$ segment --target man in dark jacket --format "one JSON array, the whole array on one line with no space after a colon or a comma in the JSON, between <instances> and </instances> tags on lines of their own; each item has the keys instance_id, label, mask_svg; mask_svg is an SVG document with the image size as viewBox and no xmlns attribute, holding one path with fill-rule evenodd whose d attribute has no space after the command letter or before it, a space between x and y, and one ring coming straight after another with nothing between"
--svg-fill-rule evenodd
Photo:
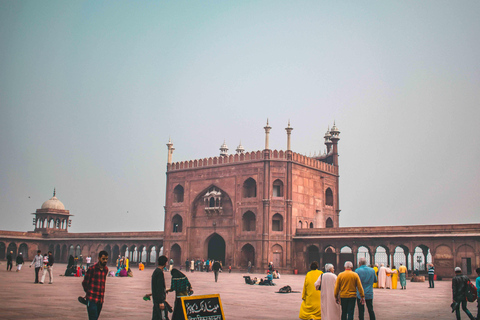
<instances>
[{"instance_id":1,"label":"man in dark jacket","mask_svg":"<svg viewBox=\"0 0 480 320\"><path fill-rule=\"evenodd\" d=\"M168 319L167 314L165 303L166 294L165 279L163 270L167 264L168 258L163 255L158 258L158 266L153 273L152 276L151 288L152 292L153 308L152 320L159 320Z\"/></svg>"},{"instance_id":2,"label":"man in dark jacket","mask_svg":"<svg viewBox=\"0 0 480 320\"><path fill-rule=\"evenodd\" d=\"M13 251L10 251L7 255L7 271L11 271L13 265L12 263L13 255Z\"/></svg>"},{"instance_id":3,"label":"man in dark jacket","mask_svg":"<svg viewBox=\"0 0 480 320\"><path fill-rule=\"evenodd\" d=\"M22 253L20 252L16 259L17 270L15 271L19 272L21 270L22 266L24 263L24 261Z\"/></svg>"},{"instance_id":4,"label":"man in dark jacket","mask_svg":"<svg viewBox=\"0 0 480 320\"><path fill-rule=\"evenodd\" d=\"M455 276L452 280L452 287L453 301L452 308L454 308L456 315L456 320L460 320L460 304L462 309L467 315L471 320L476 320L467 308L467 302L465 293L467 289L467 284L469 280L468 276L463 275L460 267L455 267Z\"/></svg>"},{"instance_id":5,"label":"man in dark jacket","mask_svg":"<svg viewBox=\"0 0 480 320\"><path fill-rule=\"evenodd\" d=\"M220 268L221 270L221 266L219 262L220 261L215 261L213 264L212 269L214 272L215 277L215 281L216 283L218 279L218 275Z\"/></svg>"}]
</instances>

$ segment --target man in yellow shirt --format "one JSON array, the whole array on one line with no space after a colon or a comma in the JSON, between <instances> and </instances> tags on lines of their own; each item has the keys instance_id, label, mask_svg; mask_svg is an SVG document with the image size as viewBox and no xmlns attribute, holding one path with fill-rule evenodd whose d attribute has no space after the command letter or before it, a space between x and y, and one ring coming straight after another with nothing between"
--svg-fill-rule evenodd
<instances>
[{"instance_id":1,"label":"man in yellow shirt","mask_svg":"<svg viewBox=\"0 0 480 320\"><path fill-rule=\"evenodd\" d=\"M402 289L406 289L406 277L408 276L408 272L406 266L403 265L403 263L400 263L400 266L398 270L400 280L401 288Z\"/></svg>"},{"instance_id":2,"label":"man in yellow shirt","mask_svg":"<svg viewBox=\"0 0 480 320\"><path fill-rule=\"evenodd\" d=\"M345 271L340 273L337 278L334 291L334 295L336 298L336 302L340 304L339 298L340 296L342 311L341 320L353 320L356 299L357 297L357 290L361 298L360 303L365 305L365 297L363 288L358 274L352 271L353 266L352 262L348 261L344 264Z\"/></svg>"}]
</instances>

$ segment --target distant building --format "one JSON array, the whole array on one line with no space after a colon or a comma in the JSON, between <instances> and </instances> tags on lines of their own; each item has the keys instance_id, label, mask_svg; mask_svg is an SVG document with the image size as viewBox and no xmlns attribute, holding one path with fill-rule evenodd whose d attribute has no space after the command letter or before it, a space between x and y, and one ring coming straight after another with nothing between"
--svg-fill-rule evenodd
<instances>
[{"instance_id":1,"label":"distant building","mask_svg":"<svg viewBox=\"0 0 480 320\"><path fill-rule=\"evenodd\" d=\"M66 262L69 256L90 255L95 258L98 251L105 250L110 253L110 262L114 264L118 255L128 256L133 265L140 261L152 265L161 252L174 259L175 265L183 265L186 260L215 259L238 270L246 270L249 260L258 272L263 272L270 262L282 272L307 272L311 262L332 263L339 272L347 259L357 265L359 258L364 257L369 264L380 263L398 266L402 262L409 270L418 269L425 273L427 263L435 263L437 276L452 277L454 266L460 266L469 275L480 265L480 224L340 228L338 145L340 131L334 124L325 135L325 153L309 157L293 152L290 139L293 128L289 124L286 128L286 150L270 150L269 145L270 127L267 120L265 128L265 148L260 151L246 152L240 142L235 154L229 154L226 142L221 145L219 156L202 159L177 162L172 161L174 148L171 140L167 143L168 151L165 214L165 231L149 232L73 233L68 232L72 216L56 196L56 191L34 214L34 232L0 231L0 259L5 259L7 252L22 253L26 259L32 259L37 249L53 251L57 261ZM363 212L368 212L368 208L358 208Z\"/></svg>"}]
</instances>

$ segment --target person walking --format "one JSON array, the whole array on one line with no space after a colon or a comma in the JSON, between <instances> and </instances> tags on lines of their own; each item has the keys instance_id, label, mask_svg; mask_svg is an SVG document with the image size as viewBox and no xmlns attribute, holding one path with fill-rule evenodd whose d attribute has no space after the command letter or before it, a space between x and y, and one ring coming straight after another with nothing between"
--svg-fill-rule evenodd
<instances>
[{"instance_id":1,"label":"person walking","mask_svg":"<svg viewBox=\"0 0 480 320\"><path fill-rule=\"evenodd\" d=\"M154 271L152 275L151 285L153 306L152 320L161 320L168 319L168 312L166 306L165 308L166 290L164 272L168 259L166 256L163 255L158 258L158 267Z\"/></svg>"},{"instance_id":2,"label":"person walking","mask_svg":"<svg viewBox=\"0 0 480 320\"><path fill-rule=\"evenodd\" d=\"M337 303L341 303L342 313L341 320L353 320L354 311L355 307L355 303L357 296L357 291L358 289L361 304L365 304L365 297L363 288L360 279L358 275L352 271L353 265L351 261L346 261L344 265L345 271L340 273L337 278L334 291L334 295Z\"/></svg>"},{"instance_id":3,"label":"person walking","mask_svg":"<svg viewBox=\"0 0 480 320\"><path fill-rule=\"evenodd\" d=\"M7 255L7 271L11 271L13 264L12 265L13 255L13 251L10 251Z\"/></svg>"},{"instance_id":4,"label":"person walking","mask_svg":"<svg viewBox=\"0 0 480 320\"><path fill-rule=\"evenodd\" d=\"M21 270L21 269L24 263L24 259L22 253L20 252L16 259L16 264L17 268L16 272L22 271Z\"/></svg>"},{"instance_id":5,"label":"person walking","mask_svg":"<svg viewBox=\"0 0 480 320\"><path fill-rule=\"evenodd\" d=\"M406 267L406 266L403 265L403 263L400 263L400 266L398 270L401 287L401 289L406 289L406 279L408 275L408 271Z\"/></svg>"},{"instance_id":6,"label":"person walking","mask_svg":"<svg viewBox=\"0 0 480 320\"><path fill-rule=\"evenodd\" d=\"M460 267L455 267L455 276L452 280L452 291L453 299L452 308L455 312L457 320L461 320L460 313L460 305L465 313L466 313L470 320L476 320L476 319L467 308L466 290L468 290L467 283L469 282L469 278L465 275L463 275Z\"/></svg>"},{"instance_id":7,"label":"person walking","mask_svg":"<svg viewBox=\"0 0 480 320\"><path fill-rule=\"evenodd\" d=\"M89 254L86 258L86 266L87 270L88 270L91 264L91 257Z\"/></svg>"},{"instance_id":8,"label":"person walking","mask_svg":"<svg viewBox=\"0 0 480 320\"><path fill-rule=\"evenodd\" d=\"M98 262L88 269L83 280L82 285L84 290L86 294L85 298L87 303L87 309L89 320L97 320L99 317L103 306L106 280L108 273L108 269L107 265L108 259L108 253L105 251L100 251L98 255Z\"/></svg>"},{"instance_id":9,"label":"person walking","mask_svg":"<svg viewBox=\"0 0 480 320\"><path fill-rule=\"evenodd\" d=\"M181 297L188 296L192 290L192 287L186 275L177 269L173 268L171 272L171 285L167 292L171 292L175 291L175 301L173 313L172 320L183 320L185 319L182 306Z\"/></svg>"},{"instance_id":10,"label":"person walking","mask_svg":"<svg viewBox=\"0 0 480 320\"><path fill-rule=\"evenodd\" d=\"M321 295L320 291L316 290L315 283L323 273L322 271L318 270L318 263L315 261L310 264L310 271L306 274L302 294L302 301L299 313L299 318L304 320L317 319L321 319Z\"/></svg>"},{"instance_id":11,"label":"person walking","mask_svg":"<svg viewBox=\"0 0 480 320\"><path fill-rule=\"evenodd\" d=\"M41 254L41 250L39 250L38 249L37 254L32 261L32 262L30 266L30 269L32 265L35 265L35 282L33 283L39 283L38 275L39 271L43 266L43 258Z\"/></svg>"},{"instance_id":12,"label":"person walking","mask_svg":"<svg viewBox=\"0 0 480 320\"><path fill-rule=\"evenodd\" d=\"M480 301L478 297L480 297L480 268L477 268L476 270L477 276L476 280L477 296L477 320L480 320Z\"/></svg>"},{"instance_id":13,"label":"person walking","mask_svg":"<svg viewBox=\"0 0 480 320\"><path fill-rule=\"evenodd\" d=\"M193 273L195 268L195 261L192 259L190 263L190 269L191 273ZM188 270L185 271L188 272Z\"/></svg>"},{"instance_id":14,"label":"person walking","mask_svg":"<svg viewBox=\"0 0 480 320\"><path fill-rule=\"evenodd\" d=\"M247 269L248 271L246 272L251 273L252 262L249 260L248 262Z\"/></svg>"},{"instance_id":15,"label":"person walking","mask_svg":"<svg viewBox=\"0 0 480 320\"><path fill-rule=\"evenodd\" d=\"M46 267L44 270L41 281L40 283L43 284L44 283L46 274L48 273L49 277L49 284L52 284L53 282L53 269L54 259L53 255L51 251L48 252L48 257L46 254L47 260Z\"/></svg>"},{"instance_id":16,"label":"person walking","mask_svg":"<svg viewBox=\"0 0 480 320\"><path fill-rule=\"evenodd\" d=\"M366 303L369 315L369 320L375 320L375 314L373 308L373 284L377 281L374 269L367 266L365 258L359 258L359 268L356 269L355 273L357 273L360 279L364 292L365 300L365 304L361 303L361 298L357 289L357 304L359 311L359 320L364 320L365 306Z\"/></svg>"},{"instance_id":17,"label":"person walking","mask_svg":"<svg viewBox=\"0 0 480 320\"><path fill-rule=\"evenodd\" d=\"M325 264L325 272L319 277L315 283L315 289L320 290L321 298L321 320L339 320L341 316L340 313L340 305L336 303L336 300L334 294L334 290L337 277L334 273L334 266L331 264Z\"/></svg>"},{"instance_id":18,"label":"person walking","mask_svg":"<svg viewBox=\"0 0 480 320\"><path fill-rule=\"evenodd\" d=\"M429 288L434 288L434 277L435 271L434 266L433 264L429 264L428 270Z\"/></svg>"},{"instance_id":19,"label":"person walking","mask_svg":"<svg viewBox=\"0 0 480 320\"><path fill-rule=\"evenodd\" d=\"M216 283L218 279L218 275L221 268L221 266L219 262L220 261L215 261L213 264L212 269L214 272L215 277L215 281Z\"/></svg>"}]
</instances>

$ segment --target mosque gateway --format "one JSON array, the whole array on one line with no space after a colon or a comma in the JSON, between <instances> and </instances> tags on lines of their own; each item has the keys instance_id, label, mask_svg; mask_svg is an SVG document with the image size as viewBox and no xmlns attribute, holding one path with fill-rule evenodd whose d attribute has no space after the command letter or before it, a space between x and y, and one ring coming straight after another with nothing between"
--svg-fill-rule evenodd
<instances>
[{"instance_id":1,"label":"mosque gateway","mask_svg":"<svg viewBox=\"0 0 480 320\"><path fill-rule=\"evenodd\" d=\"M73 216L56 196L56 192L35 211L33 220L34 230L28 232L0 231L0 260L5 260L8 252L13 251L15 256L21 252L26 260L31 260L37 249L53 252L57 262L66 262L69 256L97 256L98 251L105 250L114 258L120 255L128 255L132 264L143 262L154 266L157 255L162 253L173 259L176 265L183 265L186 260L209 259L219 260L225 265L231 265L233 270L246 270L250 260L256 270L264 270L271 261L280 272L307 272L310 262L332 263L336 270L343 270L343 263L349 259L356 266L359 258L366 258L368 264L381 263L398 266L401 262L410 270L416 269L425 272L427 262L435 264L437 276L450 278L456 265L470 275L480 264L480 224L366 227L340 228L338 144L341 134L335 123L325 134L325 153L309 157L293 152L290 139L293 129L288 122L286 129L286 150L270 150L269 135L271 128L267 121L265 128L265 149L247 152L241 143L231 155L225 140L221 146L219 156L173 163L174 146L171 140L167 143L168 151L164 231L147 232L71 233L68 229L71 225Z\"/></svg>"}]
</instances>

